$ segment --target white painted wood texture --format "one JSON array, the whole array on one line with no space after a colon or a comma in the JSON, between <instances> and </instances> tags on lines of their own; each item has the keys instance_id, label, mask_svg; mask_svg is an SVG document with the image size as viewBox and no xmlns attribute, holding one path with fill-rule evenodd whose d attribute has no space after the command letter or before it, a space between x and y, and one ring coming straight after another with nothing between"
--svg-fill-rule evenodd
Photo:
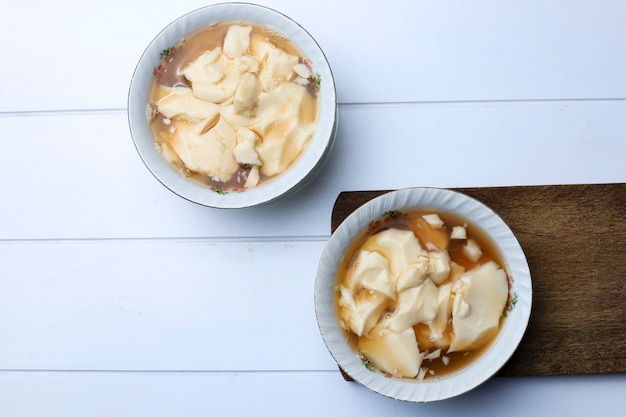
<instances>
[{"instance_id":1,"label":"white painted wood texture","mask_svg":"<svg viewBox=\"0 0 626 417\"><path fill-rule=\"evenodd\" d=\"M338 140L325 169L314 182L294 196L263 207L228 212L205 208L178 198L152 178L133 149L125 113L127 91L136 62L151 38L174 18L208 3L201 1L76 2L68 0L26 1L3 4L0 27L5 63L0 71L0 270L0 415L4 416L333 415L340 409L345 416L380 415L619 415L625 408L626 375L519 378L496 378L465 396L435 404L407 404L381 397L341 378L317 331L313 307L313 283L317 261L330 232L330 215L336 196L343 190L393 189L414 186L459 187L624 182L626 177L626 9L624 1L505 1L325 2L306 3L282 0L261 2L296 19L315 37L325 51L335 74L340 106Z\"/></svg>"},{"instance_id":2,"label":"white painted wood texture","mask_svg":"<svg viewBox=\"0 0 626 417\"><path fill-rule=\"evenodd\" d=\"M0 131L18 133L19 141L6 134L0 139L4 150L0 155L4 175L0 176L0 188L12 191L4 200L0 222L3 238L18 239L119 238L325 236L329 234L329 218L336 196L343 190L392 189L416 186L460 187L615 182L623 180L626 155L626 102L622 100L587 101L340 105L337 142L324 170L316 180L298 194L267 206L230 212L204 208L177 197L155 180L143 165L133 146L124 111L0 116Z\"/></svg>"},{"instance_id":3,"label":"white painted wood texture","mask_svg":"<svg viewBox=\"0 0 626 417\"><path fill-rule=\"evenodd\" d=\"M626 27L623 23L626 5L620 0L580 1L504 0L454 1L388 1L383 4L355 0L305 3L288 0L268 0L261 3L287 14L308 30L324 50L335 74L339 100L344 103L406 102L422 101L623 98L626 94L623 70L626 66ZM0 111L104 109L125 107L128 86L138 58L155 35L174 19L190 11L211 3L200 0L168 2L111 0L106 2L65 0L41 1L25 0L11 3L0 17L0 39L12 64L2 69L0 81Z\"/></svg>"}]
</instances>

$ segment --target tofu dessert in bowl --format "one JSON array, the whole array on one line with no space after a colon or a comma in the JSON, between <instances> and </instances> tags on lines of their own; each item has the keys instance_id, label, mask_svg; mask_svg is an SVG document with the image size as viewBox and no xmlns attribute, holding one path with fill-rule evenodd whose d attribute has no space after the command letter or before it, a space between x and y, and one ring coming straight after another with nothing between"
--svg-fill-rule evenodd
<instances>
[{"instance_id":1,"label":"tofu dessert in bowl","mask_svg":"<svg viewBox=\"0 0 626 417\"><path fill-rule=\"evenodd\" d=\"M177 19L156 36L140 59L131 82L128 103L129 124L135 146L144 163L155 177L170 190L188 200L207 206L221 208L242 208L266 203L302 187L318 172L332 148L336 131L337 105L334 81L329 65L318 44L301 26L283 14L262 6L245 3L222 3L198 9Z\"/></svg>"},{"instance_id":2,"label":"tofu dessert in bowl","mask_svg":"<svg viewBox=\"0 0 626 417\"><path fill-rule=\"evenodd\" d=\"M530 315L532 296L530 272L523 251L511 230L498 215L479 201L456 191L433 188L412 188L387 193L366 203L344 220L330 238L321 256L315 283L315 310L321 334L328 349L341 369L352 379L380 394L400 400L419 402L437 401L463 394L479 385L496 373L515 351L525 331Z\"/></svg>"}]
</instances>

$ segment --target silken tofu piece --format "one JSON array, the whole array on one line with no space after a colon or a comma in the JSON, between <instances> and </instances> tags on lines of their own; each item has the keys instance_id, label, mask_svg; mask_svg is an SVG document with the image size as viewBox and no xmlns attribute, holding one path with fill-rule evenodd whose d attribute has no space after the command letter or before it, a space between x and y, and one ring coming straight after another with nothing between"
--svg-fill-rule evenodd
<instances>
[{"instance_id":1,"label":"silken tofu piece","mask_svg":"<svg viewBox=\"0 0 626 417\"><path fill-rule=\"evenodd\" d=\"M342 327L353 332L359 337L368 333L379 320L381 315L386 308L387 298L383 295L373 290L362 289L355 294L349 289L341 286L340 291L341 296L339 300L339 316L342 323Z\"/></svg>"},{"instance_id":2,"label":"silken tofu piece","mask_svg":"<svg viewBox=\"0 0 626 417\"><path fill-rule=\"evenodd\" d=\"M465 227L463 226L454 226L451 233L450 238L450 239L454 239L463 240L467 238L467 232Z\"/></svg>"},{"instance_id":3,"label":"silken tofu piece","mask_svg":"<svg viewBox=\"0 0 626 417\"><path fill-rule=\"evenodd\" d=\"M418 375L424 354L420 352L418 346L414 331L412 326L399 333L396 333L384 328L379 324L372 329L367 336L360 339L357 348L361 352L380 370L397 377L402 377L413 378Z\"/></svg>"},{"instance_id":4,"label":"silken tofu piece","mask_svg":"<svg viewBox=\"0 0 626 417\"><path fill-rule=\"evenodd\" d=\"M232 126L236 130L242 127L250 127L254 121L254 117L246 116L235 112L233 103L225 103L220 105L220 117Z\"/></svg>"},{"instance_id":5,"label":"silken tofu piece","mask_svg":"<svg viewBox=\"0 0 626 417\"><path fill-rule=\"evenodd\" d=\"M450 274L451 269L450 266L450 258L446 250L442 252L433 252L429 253L429 269L427 275L434 283L438 285L447 279Z\"/></svg>"},{"instance_id":6,"label":"silken tofu piece","mask_svg":"<svg viewBox=\"0 0 626 417\"><path fill-rule=\"evenodd\" d=\"M260 140L259 136L254 132L244 127L237 129L236 138L236 144L233 149L233 154L237 162L242 165L253 165L260 166L261 162L255 149L255 146Z\"/></svg>"},{"instance_id":7,"label":"silken tofu piece","mask_svg":"<svg viewBox=\"0 0 626 417\"><path fill-rule=\"evenodd\" d=\"M306 126L301 126L293 125L292 122L284 120L280 124L290 126L289 133L284 139L274 135L277 131L263 138L262 144L257 147L257 151L263 163L261 170L264 175L271 176L279 174L285 171L295 161L305 148L309 140L313 137L315 130L314 125Z\"/></svg>"},{"instance_id":8,"label":"silken tofu piece","mask_svg":"<svg viewBox=\"0 0 626 417\"><path fill-rule=\"evenodd\" d=\"M289 140L270 140L264 139L261 144L257 147L257 151L262 162L261 171L265 176L270 177L284 172L297 157L299 153L296 153L294 147L290 146Z\"/></svg>"},{"instance_id":9,"label":"silken tofu piece","mask_svg":"<svg viewBox=\"0 0 626 417\"><path fill-rule=\"evenodd\" d=\"M382 294L391 299L395 299L394 284L393 278L389 270L389 260L383 256L379 252L360 249L356 258L347 273L346 280L346 286L353 294L362 288L374 290Z\"/></svg>"},{"instance_id":10,"label":"silken tofu piece","mask_svg":"<svg viewBox=\"0 0 626 417\"><path fill-rule=\"evenodd\" d=\"M249 73L243 75L236 90L235 89L233 104L233 111L238 114L249 117L255 116L259 97L262 91L262 86L260 80L254 75Z\"/></svg>"},{"instance_id":11,"label":"silken tofu piece","mask_svg":"<svg viewBox=\"0 0 626 417\"><path fill-rule=\"evenodd\" d=\"M425 255L419 255L416 261L410 264L396 279L396 291L399 293L409 288L418 286L422 284L430 268L429 257Z\"/></svg>"},{"instance_id":12,"label":"silken tofu piece","mask_svg":"<svg viewBox=\"0 0 626 417\"><path fill-rule=\"evenodd\" d=\"M198 99L193 95L192 90L186 87L171 87L159 86L159 95L163 96L155 102L157 110L166 117L170 119L174 119L185 120L191 123L197 123L206 119L212 119L218 114L220 110L217 104Z\"/></svg>"},{"instance_id":13,"label":"silken tofu piece","mask_svg":"<svg viewBox=\"0 0 626 417\"><path fill-rule=\"evenodd\" d=\"M449 282L453 284L455 283L457 279L465 273L465 267L453 261L450 261L450 273L448 277Z\"/></svg>"},{"instance_id":14,"label":"silken tofu piece","mask_svg":"<svg viewBox=\"0 0 626 417\"><path fill-rule=\"evenodd\" d=\"M294 121L294 126L298 125L305 126L315 123L316 104L314 98L309 95L305 87L292 83L283 83L277 87L260 95L258 103L257 118L254 124L255 128L260 132L263 137L270 135L277 130L277 124L284 120ZM285 131L280 134L286 136L289 131Z\"/></svg>"},{"instance_id":15,"label":"silken tofu piece","mask_svg":"<svg viewBox=\"0 0 626 417\"><path fill-rule=\"evenodd\" d=\"M494 262L490 261L484 265L476 267L466 272L457 280L452 289L454 296L452 311L452 321L453 333L449 352L468 350L476 349L497 332L502 314L508 295L508 282L506 272Z\"/></svg>"},{"instance_id":16,"label":"silken tofu piece","mask_svg":"<svg viewBox=\"0 0 626 417\"><path fill-rule=\"evenodd\" d=\"M213 50L205 52L185 67L182 72L186 79L190 82L193 93L197 98L214 103L219 104L227 100L232 97L239 83L239 77L224 61L222 57L222 50L218 47Z\"/></svg>"},{"instance_id":17,"label":"silken tofu piece","mask_svg":"<svg viewBox=\"0 0 626 417\"><path fill-rule=\"evenodd\" d=\"M482 257L483 253L479 245L475 240L470 238L463 247L463 253L467 258L473 262L476 262Z\"/></svg>"},{"instance_id":18,"label":"silken tofu piece","mask_svg":"<svg viewBox=\"0 0 626 417\"><path fill-rule=\"evenodd\" d=\"M444 226L444 222L443 221L439 216L438 214L434 213L430 214L426 214L421 217L433 228L436 229L440 229Z\"/></svg>"},{"instance_id":19,"label":"silken tofu piece","mask_svg":"<svg viewBox=\"0 0 626 417\"><path fill-rule=\"evenodd\" d=\"M250 34L252 30L252 26L231 25L227 31L223 43L223 54L230 58L236 58L248 53L250 46Z\"/></svg>"},{"instance_id":20,"label":"silken tofu piece","mask_svg":"<svg viewBox=\"0 0 626 417\"><path fill-rule=\"evenodd\" d=\"M253 54L260 64L259 78L263 84L265 91L269 91L280 84L291 80L294 75L294 68L299 62L299 58L289 54L280 48L277 47L270 42L264 40L258 41L254 38L251 48Z\"/></svg>"},{"instance_id":21,"label":"silken tofu piece","mask_svg":"<svg viewBox=\"0 0 626 417\"><path fill-rule=\"evenodd\" d=\"M437 310L438 288L428 277L420 286L407 289L399 294L394 308L394 312L383 320L383 327L397 333L401 332L418 324L431 321L435 317Z\"/></svg>"},{"instance_id":22,"label":"silken tofu piece","mask_svg":"<svg viewBox=\"0 0 626 417\"><path fill-rule=\"evenodd\" d=\"M249 55L243 55L236 58L230 64L234 72L240 76L247 73L258 74L260 66L259 62L253 57Z\"/></svg>"},{"instance_id":23,"label":"silken tofu piece","mask_svg":"<svg viewBox=\"0 0 626 417\"><path fill-rule=\"evenodd\" d=\"M252 167L249 172L248 176L244 185L245 188L249 188L254 187L259 183L260 179L259 169L258 166L252 166Z\"/></svg>"},{"instance_id":24,"label":"silken tofu piece","mask_svg":"<svg viewBox=\"0 0 626 417\"><path fill-rule=\"evenodd\" d=\"M261 170L264 175L271 176L278 174L286 170L289 166L300 154L315 132L315 104L313 98L307 93L306 88L292 83L284 83L269 92L261 94L257 108L257 116L250 129L258 132L262 139L262 143L257 146L257 151L263 164Z\"/></svg>"},{"instance_id":25,"label":"silken tofu piece","mask_svg":"<svg viewBox=\"0 0 626 417\"><path fill-rule=\"evenodd\" d=\"M171 141L172 148L183 162L190 170L207 175L216 180L224 182L229 180L239 167L232 153L232 149L235 144L235 130L220 118L214 126L205 132L207 124L203 123L187 126L180 125Z\"/></svg>"},{"instance_id":26,"label":"silken tofu piece","mask_svg":"<svg viewBox=\"0 0 626 417\"><path fill-rule=\"evenodd\" d=\"M375 234L366 240L362 246L363 249L378 251L390 261L390 270L394 277L398 277L414 262L418 260L419 256L423 254L421 246L412 231L390 228Z\"/></svg>"},{"instance_id":27,"label":"silken tofu piece","mask_svg":"<svg viewBox=\"0 0 626 417\"><path fill-rule=\"evenodd\" d=\"M447 348L451 342L447 331L448 323L452 308L452 301L451 292L452 284L449 283L439 286L436 308L436 312L435 316L428 325L430 329L429 341L437 348Z\"/></svg>"}]
</instances>

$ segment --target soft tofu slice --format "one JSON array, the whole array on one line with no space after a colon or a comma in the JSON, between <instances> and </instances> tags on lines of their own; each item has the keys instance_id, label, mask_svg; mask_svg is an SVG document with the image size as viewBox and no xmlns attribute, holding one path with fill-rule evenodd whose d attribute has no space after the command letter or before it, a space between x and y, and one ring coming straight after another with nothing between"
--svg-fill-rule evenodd
<instances>
[{"instance_id":1,"label":"soft tofu slice","mask_svg":"<svg viewBox=\"0 0 626 417\"><path fill-rule=\"evenodd\" d=\"M306 126L315 123L316 105L315 101L308 93L305 87L292 83L284 83L273 89L260 95L258 102L257 113L257 117L254 123L254 130L258 131L264 138L270 135L278 139L285 138L289 135L289 131L296 126ZM288 124L280 124L286 120Z\"/></svg>"},{"instance_id":2,"label":"soft tofu slice","mask_svg":"<svg viewBox=\"0 0 626 417\"><path fill-rule=\"evenodd\" d=\"M423 283L417 287L410 288L398 294L393 313L384 319L383 326L395 332L400 332L408 328L424 322L429 322L435 317L436 313L438 294L438 289L434 283L429 279L425 279Z\"/></svg>"},{"instance_id":3,"label":"soft tofu slice","mask_svg":"<svg viewBox=\"0 0 626 417\"><path fill-rule=\"evenodd\" d=\"M250 45L250 35L252 28L251 26L232 25L228 29L224 38L223 47L224 54L230 58L236 58L241 56L248 52Z\"/></svg>"},{"instance_id":4,"label":"soft tofu slice","mask_svg":"<svg viewBox=\"0 0 626 417\"><path fill-rule=\"evenodd\" d=\"M263 165L261 172L268 177L282 173L293 163L303 150L315 131L314 118L315 113L313 100L304 87L291 83L284 83L270 92L261 94L258 104L256 121L249 128L259 133L262 138L262 144L256 147Z\"/></svg>"},{"instance_id":5,"label":"soft tofu slice","mask_svg":"<svg viewBox=\"0 0 626 417\"><path fill-rule=\"evenodd\" d=\"M346 286L355 294L361 287L373 290L383 294L389 298L395 299L394 282L389 270L389 261L378 252L360 249L346 276Z\"/></svg>"},{"instance_id":6,"label":"soft tofu slice","mask_svg":"<svg viewBox=\"0 0 626 417\"><path fill-rule=\"evenodd\" d=\"M448 278L450 283L454 284L458 278L464 274L465 272L465 267L453 261L450 261L450 273Z\"/></svg>"},{"instance_id":7,"label":"soft tofu slice","mask_svg":"<svg viewBox=\"0 0 626 417\"><path fill-rule=\"evenodd\" d=\"M398 277L414 262L418 260L419 256L424 254L418 240L415 236L412 231L390 228L375 234L366 240L362 246L363 249L378 251L390 261L390 270L394 277Z\"/></svg>"},{"instance_id":8,"label":"soft tofu slice","mask_svg":"<svg viewBox=\"0 0 626 417\"><path fill-rule=\"evenodd\" d=\"M236 135L236 144L233 148L233 155L238 163L244 165L254 165L259 166L262 164L255 149L256 144L260 141L259 136L254 132L246 128L238 128Z\"/></svg>"},{"instance_id":9,"label":"soft tofu slice","mask_svg":"<svg viewBox=\"0 0 626 417\"><path fill-rule=\"evenodd\" d=\"M463 240L467 238L467 235L466 228L462 226L454 226L451 233L450 238L450 239L454 239Z\"/></svg>"},{"instance_id":10,"label":"soft tofu slice","mask_svg":"<svg viewBox=\"0 0 626 417\"><path fill-rule=\"evenodd\" d=\"M210 51L206 51L185 67L182 72L186 79L190 81L193 93L197 98L214 103L220 104L232 97L239 83L239 76L223 61L221 47Z\"/></svg>"},{"instance_id":11,"label":"soft tofu slice","mask_svg":"<svg viewBox=\"0 0 626 417\"><path fill-rule=\"evenodd\" d=\"M429 324L430 332L429 340L436 348L447 348L450 343L450 338L448 333L446 332L450 315L452 310L452 301L451 292L452 284L448 283L439 287L435 316Z\"/></svg>"},{"instance_id":12,"label":"soft tofu slice","mask_svg":"<svg viewBox=\"0 0 626 417\"><path fill-rule=\"evenodd\" d=\"M440 284L447 279L450 274L450 260L449 255L447 251L440 252L433 252L429 253L429 267L427 275L436 285Z\"/></svg>"},{"instance_id":13,"label":"soft tofu slice","mask_svg":"<svg viewBox=\"0 0 626 417\"><path fill-rule=\"evenodd\" d=\"M294 159L298 156L307 145L309 141L314 135L316 128L315 124L311 123L303 124L300 123L295 125L289 134L288 139L290 145L293 149Z\"/></svg>"},{"instance_id":14,"label":"soft tofu slice","mask_svg":"<svg viewBox=\"0 0 626 417\"><path fill-rule=\"evenodd\" d=\"M219 113L219 107L217 104L198 99L193 95L192 90L186 87L166 87L160 86L163 96L155 103L158 111L166 117L172 119L178 119L185 120L191 123L197 123L206 119L211 119Z\"/></svg>"},{"instance_id":15,"label":"soft tofu slice","mask_svg":"<svg viewBox=\"0 0 626 417\"><path fill-rule=\"evenodd\" d=\"M278 85L287 81L290 81L294 74L293 68L299 63L299 58L288 53L272 44L271 42L263 40L257 41L255 40L251 47L254 56L261 64L259 75L264 87L264 91L269 91Z\"/></svg>"},{"instance_id":16,"label":"soft tofu slice","mask_svg":"<svg viewBox=\"0 0 626 417\"><path fill-rule=\"evenodd\" d=\"M470 238L463 247L463 252L466 257L473 262L477 262L481 257L483 253L479 245L475 240Z\"/></svg>"},{"instance_id":17,"label":"soft tofu slice","mask_svg":"<svg viewBox=\"0 0 626 417\"><path fill-rule=\"evenodd\" d=\"M289 153L289 143L285 140L272 140L264 139L262 142L257 148L258 155L262 162L261 171L265 176L270 177L277 175L285 171L288 167L291 159Z\"/></svg>"},{"instance_id":18,"label":"soft tofu slice","mask_svg":"<svg viewBox=\"0 0 626 417\"><path fill-rule=\"evenodd\" d=\"M375 366L379 370L397 377L402 377L413 378L417 376L420 370L424 354L419 351L417 342L413 328L410 327L400 333L396 333L377 325L369 333L367 337L362 337L359 341L358 348Z\"/></svg>"},{"instance_id":19,"label":"soft tofu slice","mask_svg":"<svg viewBox=\"0 0 626 417\"><path fill-rule=\"evenodd\" d=\"M387 299L384 295L372 290L361 290L354 297L351 290L345 287L340 287L339 312L339 316L343 327L351 331L355 334L360 337L370 332L379 320L386 307Z\"/></svg>"},{"instance_id":20,"label":"soft tofu slice","mask_svg":"<svg viewBox=\"0 0 626 417\"><path fill-rule=\"evenodd\" d=\"M471 269L461 276L453 286L454 298L452 310L452 319L453 333L449 352L468 350L478 348L497 332L500 320L508 295L508 284L506 272L494 262L490 261L484 265Z\"/></svg>"},{"instance_id":21,"label":"soft tofu slice","mask_svg":"<svg viewBox=\"0 0 626 417\"><path fill-rule=\"evenodd\" d=\"M257 146L257 151L262 162L261 170L263 174L269 177L280 174L287 170L295 161L303 151L307 145L308 141L313 137L315 130L315 126L295 126L290 131L288 135L285 139L276 138L272 135L263 138L262 144ZM290 124L292 122L285 121L285 123Z\"/></svg>"},{"instance_id":22,"label":"soft tofu slice","mask_svg":"<svg viewBox=\"0 0 626 417\"><path fill-rule=\"evenodd\" d=\"M242 75L246 73L258 74L260 67L259 62L253 57L249 55L243 55L232 60L231 66L234 72L238 75Z\"/></svg>"},{"instance_id":23,"label":"soft tofu slice","mask_svg":"<svg viewBox=\"0 0 626 417\"><path fill-rule=\"evenodd\" d=\"M429 257L424 255L419 255L416 261L410 264L396 279L396 290L398 293L412 287L416 287L422 284L430 267L429 261Z\"/></svg>"},{"instance_id":24,"label":"soft tofu slice","mask_svg":"<svg viewBox=\"0 0 626 417\"><path fill-rule=\"evenodd\" d=\"M421 217L433 228L436 229L440 229L444 226L444 222L443 221L439 216L438 214L434 213L430 214L426 214Z\"/></svg>"},{"instance_id":25,"label":"soft tofu slice","mask_svg":"<svg viewBox=\"0 0 626 417\"><path fill-rule=\"evenodd\" d=\"M268 136L264 137L262 143L256 148L263 163L260 172L269 177L284 173L296 160L306 147L309 141L314 135L315 129L315 125L303 126L296 125L293 121L283 120L277 124L287 126L284 130L288 132L287 136L283 139L279 133L283 128L272 131Z\"/></svg>"},{"instance_id":26,"label":"soft tofu slice","mask_svg":"<svg viewBox=\"0 0 626 417\"><path fill-rule=\"evenodd\" d=\"M253 166L250 170L248 176L244 185L245 188L250 188L254 187L259 184L260 178L259 170L258 166Z\"/></svg>"},{"instance_id":27,"label":"soft tofu slice","mask_svg":"<svg viewBox=\"0 0 626 417\"><path fill-rule=\"evenodd\" d=\"M177 130L172 140L172 147L183 162L190 170L207 175L217 181L225 182L229 180L239 167L232 153L232 149L235 144L235 132L230 125L219 119L214 127L205 132L206 122L186 127L180 126Z\"/></svg>"},{"instance_id":28,"label":"soft tofu slice","mask_svg":"<svg viewBox=\"0 0 626 417\"><path fill-rule=\"evenodd\" d=\"M234 106L233 102L228 104L225 103L220 105L220 116L236 130L242 127L247 127L251 126L254 121L254 117L245 116L241 114L235 113Z\"/></svg>"},{"instance_id":29,"label":"soft tofu slice","mask_svg":"<svg viewBox=\"0 0 626 417\"><path fill-rule=\"evenodd\" d=\"M243 75L235 92L233 103L233 110L235 113L250 117L255 116L258 102L262 89L261 81L254 75L249 73Z\"/></svg>"}]
</instances>

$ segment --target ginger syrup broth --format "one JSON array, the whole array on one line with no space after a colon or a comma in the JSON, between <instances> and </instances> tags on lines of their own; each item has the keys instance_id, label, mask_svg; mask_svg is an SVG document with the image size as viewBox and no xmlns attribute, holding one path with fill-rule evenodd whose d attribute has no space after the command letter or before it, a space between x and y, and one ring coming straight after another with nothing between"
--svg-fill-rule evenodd
<instances>
[{"instance_id":1,"label":"ginger syrup broth","mask_svg":"<svg viewBox=\"0 0 626 417\"><path fill-rule=\"evenodd\" d=\"M311 64L295 45L280 35L258 24L237 21L215 24L197 31L161 53L161 64L155 68L149 103L149 114L151 129L156 143L163 157L184 177L218 192L241 191L268 183L288 170L305 150L315 132L318 110L320 77L313 72ZM232 27L249 27L248 46L243 48L240 56L230 57L225 52L227 35ZM213 83L219 91L222 76L226 79L234 77L238 85L213 102L205 97L198 99L195 88L202 83ZM208 65L206 79L192 81L186 71L206 53L220 51L219 66L210 67L210 60L204 60L203 64ZM174 101L163 98L179 92L191 93ZM202 158L214 161L215 168L204 168ZM212 129L218 131L212 138L212 144L207 146ZM233 149L240 144L239 157ZM250 87L243 91L244 79ZM240 141L245 136L253 139Z\"/></svg>"},{"instance_id":2,"label":"ginger syrup broth","mask_svg":"<svg viewBox=\"0 0 626 417\"><path fill-rule=\"evenodd\" d=\"M496 338L508 313L515 303L511 295L511 280L501 253L493 241L479 228L459 216L437 210L420 210L405 213L395 212L386 213L380 220L372 222L362 234L351 243L346 252L337 271L334 301L336 312L343 334L350 345L359 355L362 362L368 369L377 371L389 377L424 380L446 376L464 368L481 356L491 345ZM409 231L416 237L423 251L430 252L447 253L451 267L449 274L435 285L440 290L448 285L451 289L465 274L487 264L496 264L505 272L506 292L502 307L497 318L497 327L487 332L468 348L450 352L450 342L455 336L452 316L455 296L462 297L451 291L448 296L450 307L445 308L446 313L427 320L411 325L412 333L422 358L417 375L402 375L382 369L374 358L364 353L362 347L364 341L372 338L372 332L387 332L384 322L399 312L399 296L387 298L372 317L375 323L369 333L365 330L360 336L355 333L347 316L343 311L350 302L354 306L355 300L373 298L377 290L373 290L379 283L363 288L353 288L351 302L342 301L351 278L350 273L363 259L359 255L362 250L379 250L384 253L388 250L369 243L373 237L389 229ZM442 228L434 228L422 216L436 214L443 223ZM443 316L445 324L439 326L440 332L438 340L433 341L433 330L430 325L436 320L441 321ZM471 253L469 258L465 248L471 238L480 249L481 254ZM452 231L456 228L464 228L466 238L451 238ZM394 352L383 346L380 350L393 357ZM500 290L500 297L504 296Z\"/></svg>"}]
</instances>

